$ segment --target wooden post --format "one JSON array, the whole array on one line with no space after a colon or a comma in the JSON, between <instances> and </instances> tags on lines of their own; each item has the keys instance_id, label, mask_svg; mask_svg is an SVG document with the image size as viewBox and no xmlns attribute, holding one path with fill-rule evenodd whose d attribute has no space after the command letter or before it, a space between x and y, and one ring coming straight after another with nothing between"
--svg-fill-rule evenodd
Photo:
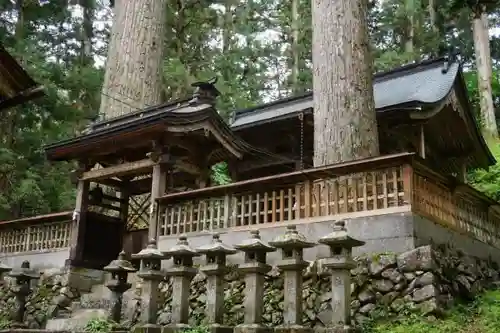
<instances>
[{"instance_id":1,"label":"wooden post","mask_svg":"<svg viewBox=\"0 0 500 333\"><path fill-rule=\"evenodd\" d=\"M168 173L168 166L165 159L161 158L156 162L158 162L153 168L152 174L151 197L150 205L149 218L148 239L153 239L158 240L158 223L159 211L158 206L155 199L165 194L166 190L167 181Z\"/></svg>"},{"instance_id":2,"label":"wooden post","mask_svg":"<svg viewBox=\"0 0 500 333\"><path fill-rule=\"evenodd\" d=\"M128 180L124 180L121 187L120 188L120 217L124 224L126 227L126 225L128 221L129 205L130 195L130 187L129 189L130 181Z\"/></svg>"},{"instance_id":3,"label":"wooden post","mask_svg":"<svg viewBox=\"0 0 500 333\"><path fill-rule=\"evenodd\" d=\"M77 187L77 192L75 208L73 215L71 231L70 252L70 264L77 263L83 259L83 254L85 237L86 219L88 207L89 191L89 181L85 180L78 180Z\"/></svg>"},{"instance_id":4,"label":"wooden post","mask_svg":"<svg viewBox=\"0 0 500 333\"><path fill-rule=\"evenodd\" d=\"M460 165L460 169L457 175L458 180L464 183L465 185L467 182L467 172L466 163L465 159L461 161Z\"/></svg>"},{"instance_id":5,"label":"wooden post","mask_svg":"<svg viewBox=\"0 0 500 333\"><path fill-rule=\"evenodd\" d=\"M426 155L425 146L425 137L424 124L420 124L419 143L419 154L422 159L425 159Z\"/></svg>"}]
</instances>

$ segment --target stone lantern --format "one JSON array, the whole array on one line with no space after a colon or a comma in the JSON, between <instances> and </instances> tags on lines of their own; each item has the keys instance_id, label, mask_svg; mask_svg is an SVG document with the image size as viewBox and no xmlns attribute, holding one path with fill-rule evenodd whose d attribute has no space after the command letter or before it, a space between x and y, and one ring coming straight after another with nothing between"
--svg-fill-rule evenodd
<instances>
[{"instance_id":1,"label":"stone lantern","mask_svg":"<svg viewBox=\"0 0 500 333\"><path fill-rule=\"evenodd\" d=\"M303 269L307 267L308 263L303 260L303 249L314 247L316 243L308 242L304 236L298 233L295 225L289 225L284 235L278 237L268 244L279 249L282 255L282 259L277 265L280 270L284 272L284 311L283 313L284 325L275 328L275 332L283 333L288 332L300 333L301 332L310 332L311 329L302 326L302 295Z\"/></svg>"},{"instance_id":2,"label":"stone lantern","mask_svg":"<svg viewBox=\"0 0 500 333\"><path fill-rule=\"evenodd\" d=\"M231 255L236 253L236 250L222 243L218 234L213 235L212 243L198 248L196 250L197 252L206 256L205 264L199 269L207 275L207 291L206 312L207 320L209 324L209 328L212 333L230 333L234 330L230 327L226 327L222 326L223 318L224 296L224 276L228 270L226 263L226 259L227 255Z\"/></svg>"},{"instance_id":3,"label":"stone lantern","mask_svg":"<svg viewBox=\"0 0 500 333\"><path fill-rule=\"evenodd\" d=\"M2 263L0 263L0 286L4 284L5 282L4 278L4 274L9 272L12 271L12 268Z\"/></svg>"},{"instance_id":4,"label":"stone lantern","mask_svg":"<svg viewBox=\"0 0 500 333\"><path fill-rule=\"evenodd\" d=\"M336 332L341 331L349 331L350 327L351 279L350 270L357 266L352 258L352 248L362 246L366 243L349 236L345 227L345 221L335 221L333 232L321 238L318 243L327 245L330 249L330 257L325 259L323 265L331 270L332 293L332 320L326 329L332 329Z\"/></svg>"},{"instance_id":5,"label":"stone lantern","mask_svg":"<svg viewBox=\"0 0 500 333\"><path fill-rule=\"evenodd\" d=\"M161 261L169 258L164 253L157 249L156 240L151 239L146 248L137 253L132 255L132 259L140 259L140 269L138 273L138 276L143 279L141 299L141 322L146 324L148 329L152 329L152 327L156 327L160 330L160 327L156 325L157 314L159 303L160 292L159 287L160 282L164 279L164 275L161 271Z\"/></svg>"},{"instance_id":6,"label":"stone lantern","mask_svg":"<svg viewBox=\"0 0 500 333\"><path fill-rule=\"evenodd\" d=\"M235 248L245 253L244 259L244 263L239 266L240 271L245 275L244 323L235 327L235 333L263 333L272 332L271 328L262 325L262 319L264 278L266 273L270 271L272 267L266 263L266 257L267 253L276 251L276 249L268 244L261 240L260 235L258 230L252 230L250 238L235 246Z\"/></svg>"},{"instance_id":7,"label":"stone lantern","mask_svg":"<svg viewBox=\"0 0 500 333\"><path fill-rule=\"evenodd\" d=\"M173 290L172 297L172 320L171 324L163 328L163 332L175 332L181 330L189 329L188 321L189 317L189 306L190 284L192 280L197 273L197 269L193 267L193 258L201 255L189 246L186 235L180 236L176 245L164 253L173 258L173 264L166 272L167 276L171 276L173 280L172 285Z\"/></svg>"},{"instance_id":8,"label":"stone lantern","mask_svg":"<svg viewBox=\"0 0 500 333\"><path fill-rule=\"evenodd\" d=\"M121 251L118 256L119 257L103 268L103 270L111 273L111 280L105 285L111 292L111 300L109 318L113 321L118 324L121 319L122 301L124 292L131 288L132 284L127 282L128 274L136 271L132 264L125 257L125 252ZM116 329L120 329L117 326Z\"/></svg>"},{"instance_id":9,"label":"stone lantern","mask_svg":"<svg viewBox=\"0 0 500 333\"><path fill-rule=\"evenodd\" d=\"M18 328L22 328L27 327L24 320L24 316L26 308L26 297L31 293L31 289L30 285L32 280L40 278L40 274L31 269L29 261L23 261L20 268L11 270L8 276L15 278L15 286L13 287L13 291L16 297L16 310L14 314L13 322L14 322L13 326Z\"/></svg>"}]
</instances>

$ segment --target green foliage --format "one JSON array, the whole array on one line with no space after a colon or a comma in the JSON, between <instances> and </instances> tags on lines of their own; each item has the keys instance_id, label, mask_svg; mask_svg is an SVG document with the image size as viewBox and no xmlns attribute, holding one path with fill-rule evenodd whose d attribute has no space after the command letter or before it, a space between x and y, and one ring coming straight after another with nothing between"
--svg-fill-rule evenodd
<instances>
[{"instance_id":1,"label":"green foliage","mask_svg":"<svg viewBox=\"0 0 500 333\"><path fill-rule=\"evenodd\" d=\"M229 184L231 181L229 174L227 163L223 162L215 165L212 168L212 179L215 185L222 185Z\"/></svg>"},{"instance_id":2,"label":"green foliage","mask_svg":"<svg viewBox=\"0 0 500 333\"><path fill-rule=\"evenodd\" d=\"M388 318L385 316L377 316L364 325L364 332L367 333L495 333L500 332L500 290L493 290L485 293L470 304L459 304L446 313L443 320L432 317L427 318L416 314L406 314L398 318Z\"/></svg>"},{"instance_id":3,"label":"green foliage","mask_svg":"<svg viewBox=\"0 0 500 333\"><path fill-rule=\"evenodd\" d=\"M96 318L88 321L84 328L85 333L86 332L93 333L106 333L111 332L113 324L113 323L108 320L100 318Z\"/></svg>"},{"instance_id":4,"label":"green foliage","mask_svg":"<svg viewBox=\"0 0 500 333\"><path fill-rule=\"evenodd\" d=\"M7 329L11 326L12 322L9 318L4 317L0 317L0 330Z\"/></svg>"},{"instance_id":5,"label":"green foliage","mask_svg":"<svg viewBox=\"0 0 500 333\"><path fill-rule=\"evenodd\" d=\"M489 144L489 146L491 151L497 161L498 162L487 170L481 169L474 170L468 174L468 179L473 187L489 196L490 197L498 201L500 200L500 142L493 142Z\"/></svg>"},{"instance_id":6,"label":"green foliage","mask_svg":"<svg viewBox=\"0 0 500 333\"><path fill-rule=\"evenodd\" d=\"M193 327L184 331L184 333L208 333L210 331L207 327L203 326L196 326L198 327Z\"/></svg>"}]
</instances>

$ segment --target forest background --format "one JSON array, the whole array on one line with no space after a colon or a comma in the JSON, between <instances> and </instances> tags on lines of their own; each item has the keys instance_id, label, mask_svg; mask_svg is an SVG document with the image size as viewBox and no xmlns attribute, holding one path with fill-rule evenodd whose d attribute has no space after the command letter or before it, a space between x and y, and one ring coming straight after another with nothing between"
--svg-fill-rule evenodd
<instances>
[{"instance_id":1,"label":"forest background","mask_svg":"<svg viewBox=\"0 0 500 333\"><path fill-rule=\"evenodd\" d=\"M107 51L112 13L108 0L52 0L41 6L38 0L0 0L0 40L37 82L44 85L47 96L31 103L6 111L0 119L0 220L10 219L70 209L74 204L74 186L70 181L69 171L75 167L68 163L49 164L44 157L43 145L80 134L91 121L102 118L98 113L104 74L103 64ZM222 94L218 101L218 109L227 120L235 110L302 93L312 89L311 54L311 0L168 0L163 76L165 100L185 96L191 92L190 83L217 75L219 80L217 85ZM371 0L369 20L372 51L376 72L455 51L459 54L466 70L466 81L472 103L479 119L479 99L470 8L454 8L448 0ZM497 78L500 68L500 38L494 34L500 22L500 8L489 12L490 49L492 64L492 90L494 107L498 120L500 116L500 85ZM471 170L469 177L474 185L496 199L500 199L500 163L487 170ZM489 146L499 161L500 151L497 140L490 140ZM105 96L124 103L131 100L131 96ZM215 171L216 181L225 181L223 172Z\"/></svg>"}]
</instances>

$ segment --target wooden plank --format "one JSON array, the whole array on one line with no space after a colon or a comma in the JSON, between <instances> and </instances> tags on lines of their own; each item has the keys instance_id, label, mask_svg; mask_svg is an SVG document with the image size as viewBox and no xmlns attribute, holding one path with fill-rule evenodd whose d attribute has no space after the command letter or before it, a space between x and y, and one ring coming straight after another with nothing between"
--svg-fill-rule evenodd
<instances>
[{"instance_id":1,"label":"wooden plank","mask_svg":"<svg viewBox=\"0 0 500 333\"><path fill-rule=\"evenodd\" d=\"M152 170L153 166L157 164L157 163L148 158L149 159L138 160L140 161L129 162L105 168L84 172L80 178L80 180L89 180L94 181L96 180L122 176L131 174L144 173Z\"/></svg>"}]
</instances>

